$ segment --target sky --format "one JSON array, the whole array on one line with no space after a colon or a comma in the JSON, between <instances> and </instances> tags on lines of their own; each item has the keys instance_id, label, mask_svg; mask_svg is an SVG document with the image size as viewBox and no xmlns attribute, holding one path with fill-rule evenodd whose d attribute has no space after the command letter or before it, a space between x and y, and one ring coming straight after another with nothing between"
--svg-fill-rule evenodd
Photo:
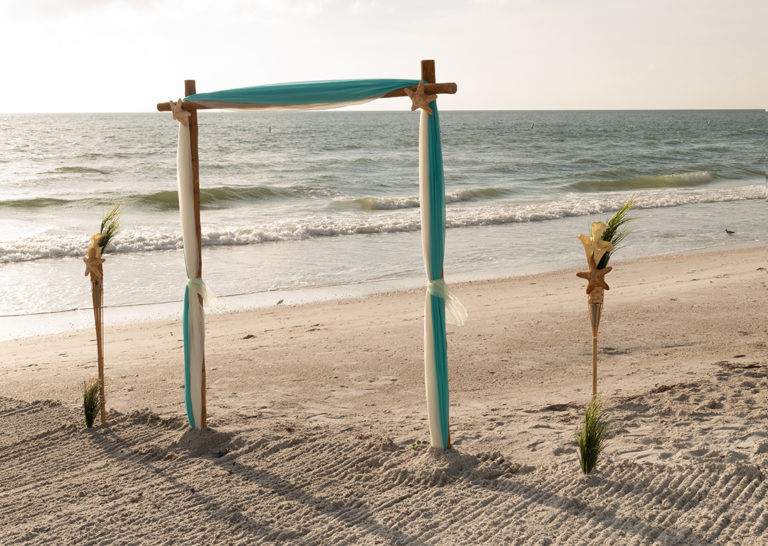
<instances>
[{"instance_id":1,"label":"sky","mask_svg":"<svg viewBox=\"0 0 768 546\"><path fill-rule=\"evenodd\" d=\"M412 0L184 0L0 0L0 112L154 112L156 103L183 96L183 79L196 79L198 92L280 82L356 78L419 78L421 59L435 59L437 81L458 83L458 94L441 96L441 109L515 110L550 109L653 109L766 108L768 104L768 59L765 38L768 27L768 0L476 0L435 2ZM382 100L366 105L365 109L407 109L411 102L403 98Z\"/></svg>"}]
</instances>

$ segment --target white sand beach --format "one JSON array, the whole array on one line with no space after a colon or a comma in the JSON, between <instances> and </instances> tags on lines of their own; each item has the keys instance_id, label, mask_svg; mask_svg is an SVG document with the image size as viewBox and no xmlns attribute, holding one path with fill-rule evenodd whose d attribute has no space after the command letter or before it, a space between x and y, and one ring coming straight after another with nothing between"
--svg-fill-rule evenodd
<instances>
[{"instance_id":1,"label":"white sand beach","mask_svg":"<svg viewBox=\"0 0 768 546\"><path fill-rule=\"evenodd\" d=\"M195 432L186 425L183 395L183 346L179 320L121 325L105 329L108 424L85 429L81 407L82 383L96 374L94 333L89 329L0 342L0 544L249 544L262 542L372 544L696 544L709 543L764 544L768 541L768 272L768 251L764 247L613 262L600 330L599 383L614 433L596 470L586 478L579 469L574 438L591 391L591 337L583 281L572 271L454 285L455 292L469 310L469 322L462 329L449 325L448 342L452 450L444 452L411 445L428 438L423 372L423 290L378 295L362 299L262 309L207 317L207 366L209 429Z\"/></svg>"}]
</instances>

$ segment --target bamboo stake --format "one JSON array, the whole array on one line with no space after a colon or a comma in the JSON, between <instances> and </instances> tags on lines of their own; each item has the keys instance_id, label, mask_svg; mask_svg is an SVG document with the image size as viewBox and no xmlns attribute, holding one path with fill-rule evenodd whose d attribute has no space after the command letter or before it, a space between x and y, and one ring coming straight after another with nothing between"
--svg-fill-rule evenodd
<instances>
[{"instance_id":1,"label":"bamboo stake","mask_svg":"<svg viewBox=\"0 0 768 546\"><path fill-rule=\"evenodd\" d=\"M86 257L82 259L86 263L85 275L90 276L95 327L96 333L99 388L101 405L100 420L103 425L106 419L105 404L104 371L103 342L103 264L104 260L101 256L101 250L98 244L98 240L100 233L91 238L91 246L88 248Z\"/></svg>"},{"instance_id":2,"label":"bamboo stake","mask_svg":"<svg viewBox=\"0 0 768 546\"><path fill-rule=\"evenodd\" d=\"M191 158L193 174L193 196L194 202L196 239L198 261L196 267L195 278L202 277L201 227L200 214L199 162L198 147L198 128L197 113L194 108L190 113L189 121ZM205 351L203 344L203 350L201 368L201 428L206 428L207 424L206 397ZM191 95L196 93L196 84L195 80L185 80L185 96ZM198 295L199 305L203 306L202 297ZM202 334L204 337L204 330Z\"/></svg>"},{"instance_id":3,"label":"bamboo stake","mask_svg":"<svg viewBox=\"0 0 768 546\"><path fill-rule=\"evenodd\" d=\"M96 335L99 387L101 405L100 416L101 425L106 422L105 397L103 338L103 268L101 264L97 265L99 276L98 280L95 275L91 275L92 296Z\"/></svg>"},{"instance_id":4,"label":"bamboo stake","mask_svg":"<svg viewBox=\"0 0 768 546\"><path fill-rule=\"evenodd\" d=\"M597 328L593 326L592 350L593 354L592 363L592 395L594 398L597 394L597 357L598 343Z\"/></svg>"},{"instance_id":5,"label":"bamboo stake","mask_svg":"<svg viewBox=\"0 0 768 546\"><path fill-rule=\"evenodd\" d=\"M593 355L592 360L592 395L594 398L597 394L597 363L598 341L598 331L601 314L602 303L598 302L590 302L589 305L590 318L592 329L592 351Z\"/></svg>"},{"instance_id":6,"label":"bamboo stake","mask_svg":"<svg viewBox=\"0 0 768 546\"><path fill-rule=\"evenodd\" d=\"M592 391L593 399L597 394L597 354L598 330L605 290L609 288L604 279L605 275L611 271L613 267L607 267L598 270L597 265L593 257L592 243L584 236L582 240L589 257L589 271L577 273L577 276L588 280L587 290L588 300L588 307L592 329L592 346L593 350L592 367Z\"/></svg>"}]
</instances>

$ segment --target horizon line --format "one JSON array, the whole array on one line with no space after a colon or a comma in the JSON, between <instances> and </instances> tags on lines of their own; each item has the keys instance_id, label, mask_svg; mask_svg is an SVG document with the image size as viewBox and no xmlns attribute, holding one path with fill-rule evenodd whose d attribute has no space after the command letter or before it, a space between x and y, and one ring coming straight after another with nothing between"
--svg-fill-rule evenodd
<instances>
[{"instance_id":1,"label":"horizon line","mask_svg":"<svg viewBox=\"0 0 768 546\"><path fill-rule=\"evenodd\" d=\"M548 108L526 109L486 109L464 108L441 108L441 112L606 112L671 111L757 111L768 112L767 108L761 107L715 108L673 108ZM347 108L331 108L323 110L246 110L210 109L206 111L213 113L264 113L299 112L309 111L316 112L345 112L396 113L401 111L392 109L357 109L351 110ZM167 114L167 112L159 112L155 110L127 110L125 111L50 111L28 112L0 112L0 115L40 115L115 114ZM411 113L403 109L402 113Z\"/></svg>"}]
</instances>

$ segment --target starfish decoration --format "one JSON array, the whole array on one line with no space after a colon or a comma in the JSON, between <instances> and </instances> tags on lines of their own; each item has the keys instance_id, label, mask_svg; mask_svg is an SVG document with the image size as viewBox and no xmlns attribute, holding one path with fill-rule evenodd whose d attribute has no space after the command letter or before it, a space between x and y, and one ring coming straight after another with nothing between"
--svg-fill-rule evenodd
<instances>
[{"instance_id":1,"label":"starfish decoration","mask_svg":"<svg viewBox=\"0 0 768 546\"><path fill-rule=\"evenodd\" d=\"M588 282L586 290L586 294L590 294L596 287L601 287L606 290L610 289L603 277L612 270L612 267L606 267L602 269L598 269L594 259L589 259L589 271L585 272L580 272L576 274L578 277L586 279Z\"/></svg>"},{"instance_id":2,"label":"starfish decoration","mask_svg":"<svg viewBox=\"0 0 768 546\"><path fill-rule=\"evenodd\" d=\"M411 111L415 111L416 109L421 108L431 115L433 112L429 105L433 101L437 99L437 95L426 95L424 88L424 82L420 81L415 91L409 88L404 89L406 93L412 100L412 104Z\"/></svg>"},{"instance_id":3,"label":"starfish decoration","mask_svg":"<svg viewBox=\"0 0 768 546\"><path fill-rule=\"evenodd\" d=\"M88 276L89 274L96 280L101 280L102 274L100 270L101 266L105 261L105 259L101 257L101 249L98 244L101 234L96 234L91 239L91 244L87 250L87 256L82 259L86 265L84 276Z\"/></svg>"}]
</instances>

